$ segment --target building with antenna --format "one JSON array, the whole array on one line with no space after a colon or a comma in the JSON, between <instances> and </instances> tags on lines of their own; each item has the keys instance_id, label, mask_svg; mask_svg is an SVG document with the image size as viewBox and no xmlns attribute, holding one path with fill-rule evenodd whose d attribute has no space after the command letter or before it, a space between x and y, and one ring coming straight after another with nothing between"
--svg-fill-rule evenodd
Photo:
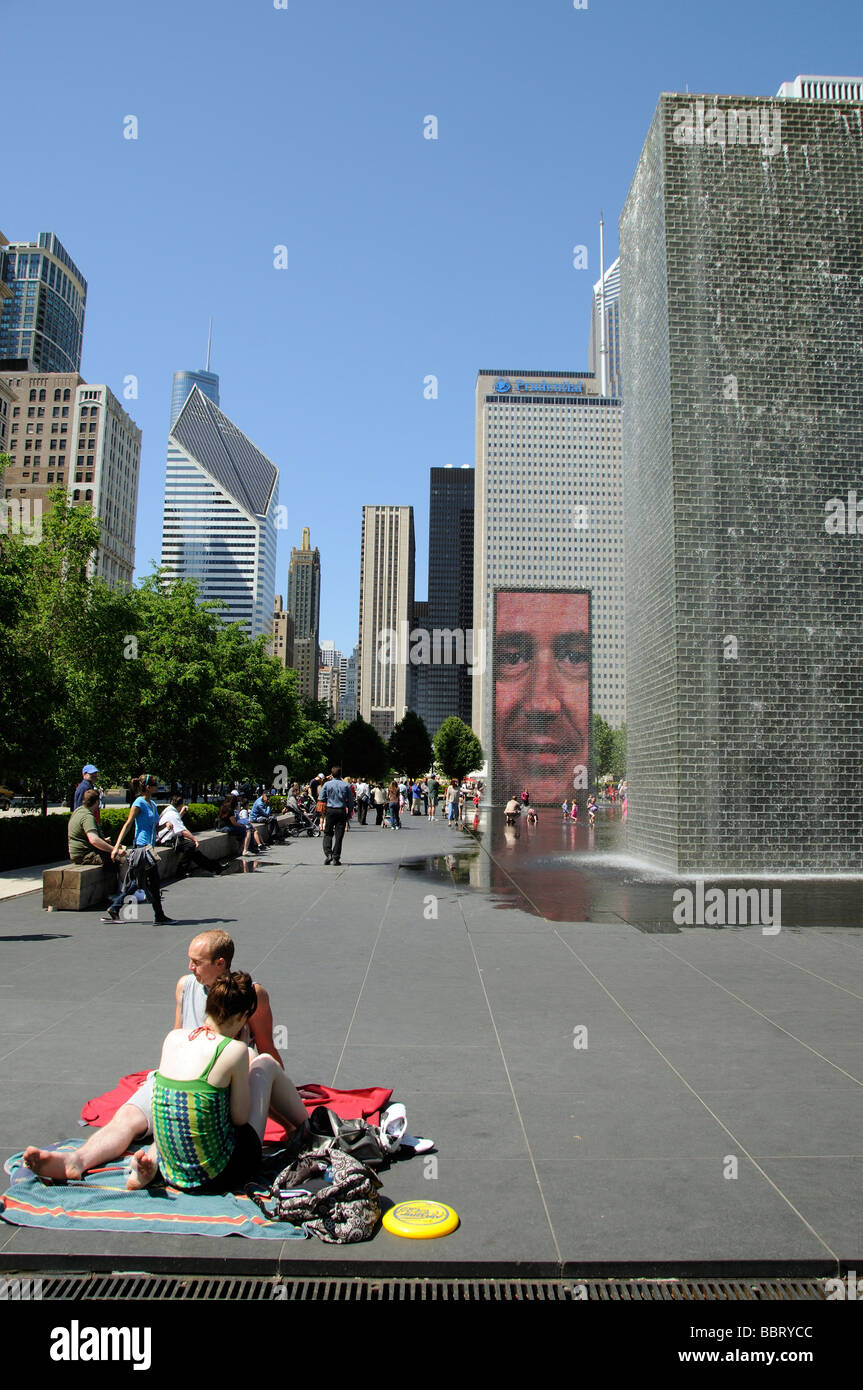
<instances>
[{"instance_id":1,"label":"building with antenna","mask_svg":"<svg viewBox=\"0 0 863 1390\"><path fill-rule=\"evenodd\" d=\"M163 526L162 564L173 577L197 581L201 599L218 602L224 622L241 624L249 636L271 635L275 586L279 470L195 384L169 434Z\"/></svg>"},{"instance_id":2,"label":"building with antenna","mask_svg":"<svg viewBox=\"0 0 863 1390\"><path fill-rule=\"evenodd\" d=\"M209 327L206 362L205 369L196 371L175 371L173 378L170 421L169 428L172 428L193 388L197 386L205 396L217 406L220 404L218 375L210 371L212 336L212 318Z\"/></svg>"}]
</instances>

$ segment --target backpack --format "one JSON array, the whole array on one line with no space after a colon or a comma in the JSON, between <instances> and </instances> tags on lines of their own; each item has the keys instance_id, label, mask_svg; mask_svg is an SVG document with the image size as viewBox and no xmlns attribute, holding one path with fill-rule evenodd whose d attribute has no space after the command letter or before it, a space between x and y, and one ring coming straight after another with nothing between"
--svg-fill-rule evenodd
<instances>
[{"instance_id":1,"label":"backpack","mask_svg":"<svg viewBox=\"0 0 863 1390\"><path fill-rule=\"evenodd\" d=\"M382 1183L370 1169L351 1156L338 1150L323 1149L304 1152L277 1176L266 1198L247 1186L247 1193L268 1219L289 1222L329 1243L355 1243L372 1237L381 1216L378 1192Z\"/></svg>"},{"instance_id":2,"label":"backpack","mask_svg":"<svg viewBox=\"0 0 863 1390\"><path fill-rule=\"evenodd\" d=\"M309 1123L312 1139L316 1150L342 1151L368 1167L377 1168L388 1164L389 1156L380 1138L380 1131L363 1119L343 1119L334 1111L322 1105L316 1107L310 1114Z\"/></svg>"}]
</instances>

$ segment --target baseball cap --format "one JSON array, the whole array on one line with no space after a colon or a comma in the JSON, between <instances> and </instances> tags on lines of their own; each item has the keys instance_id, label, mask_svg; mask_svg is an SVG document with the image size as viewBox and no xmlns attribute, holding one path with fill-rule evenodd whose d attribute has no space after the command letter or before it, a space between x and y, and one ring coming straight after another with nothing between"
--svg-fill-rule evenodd
<instances>
[{"instance_id":1,"label":"baseball cap","mask_svg":"<svg viewBox=\"0 0 863 1390\"><path fill-rule=\"evenodd\" d=\"M86 764L82 769L82 775L85 775L98 772L99 769L93 764Z\"/></svg>"}]
</instances>

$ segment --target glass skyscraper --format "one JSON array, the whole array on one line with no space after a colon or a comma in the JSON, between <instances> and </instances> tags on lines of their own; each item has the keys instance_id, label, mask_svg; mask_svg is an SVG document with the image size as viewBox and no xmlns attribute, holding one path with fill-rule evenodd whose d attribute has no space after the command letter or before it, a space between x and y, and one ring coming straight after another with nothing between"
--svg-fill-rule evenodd
<instances>
[{"instance_id":1,"label":"glass skyscraper","mask_svg":"<svg viewBox=\"0 0 863 1390\"><path fill-rule=\"evenodd\" d=\"M0 243L0 279L12 296L0 298L0 370L48 373L76 373L80 372L87 282L54 233L40 233L38 243Z\"/></svg>"},{"instance_id":2,"label":"glass skyscraper","mask_svg":"<svg viewBox=\"0 0 863 1390\"><path fill-rule=\"evenodd\" d=\"M170 423L169 429L173 427L192 389L197 386L203 394L217 406L220 402L219 391L219 378L216 374L204 369L197 371L176 371L173 376Z\"/></svg>"},{"instance_id":3,"label":"glass skyscraper","mask_svg":"<svg viewBox=\"0 0 863 1390\"><path fill-rule=\"evenodd\" d=\"M161 563L174 577L197 580L201 599L219 602L224 621L240 623L251 637L271 634L276 566L279 472L269 459L195 385L169 435Z\"/></svg>"},{"instance_id":4,"label":"glass skyscraper","mask_svg":"<svg viewBox=\"0 0 863 1390\"><path fill-rule=\"evenodd\" d=\"M433 467L430 472L428 614L426 624L430 630L460 633L462 647L470 660L472 654L474 520L474 472L473 468ZM452 661L453 653L461 649L448 639L439 643L438 654L442 659L416 666L414 697L416 710L424 720L430 736L434 737L444 719L455 714L469 724L472 716L472 679L467 661ZM432 643L432 659L436 651Z\"/></svg>"}]
</instances>

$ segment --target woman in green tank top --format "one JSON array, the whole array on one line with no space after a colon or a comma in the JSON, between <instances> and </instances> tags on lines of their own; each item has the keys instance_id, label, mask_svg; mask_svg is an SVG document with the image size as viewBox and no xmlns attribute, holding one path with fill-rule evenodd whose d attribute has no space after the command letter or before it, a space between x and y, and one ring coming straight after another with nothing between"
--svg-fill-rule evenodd
<instances>
[{"instance_id":1,"label":"woman in green tank top","mask_svg":"<svg viewBox=\"0 0 863 1390\"><path fill-rule=\"evenodd\" d=\"M260 1165L262 1140L268 1112L276 1113L287 1125L297 1128L306 1125L306 1111L293 1084L271 1056L252 1057L249 1048L237 1038L256 1008L257 997L250 975L235 971L209 988L205 1024L190 1031L175 1029L164 1040L160 1065L154 1079L153 1122L155 1144L133 1156L127 1186L131 1191L149 1184L161 1168L166 1183L189 1192L225 1191L254 1177Z\"/></svg>"}]
</instances>

